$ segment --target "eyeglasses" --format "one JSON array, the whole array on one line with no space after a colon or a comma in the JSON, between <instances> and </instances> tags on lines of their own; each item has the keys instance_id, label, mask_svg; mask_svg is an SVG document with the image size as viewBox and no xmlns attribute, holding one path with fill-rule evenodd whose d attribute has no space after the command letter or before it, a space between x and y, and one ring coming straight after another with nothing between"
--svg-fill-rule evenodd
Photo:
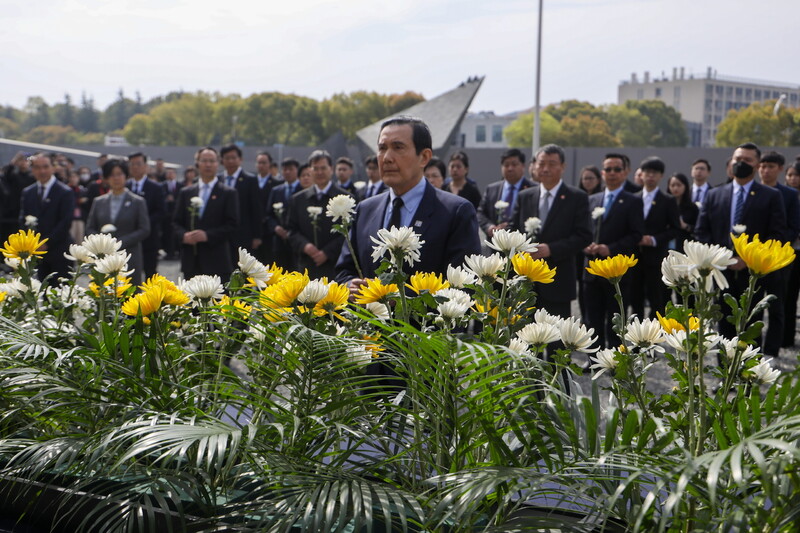
<instances>
[{"instance_id":1,"label":"eyeglasses","mask_svg":"<svg viewBox=\"0 0 800 533\"><path fill-rule=\"evenodd\" d=\"M621 172L625 169L621 167L607 167L603 168L603 172L610 173L612 172L617 173Z\"/></svg>"}]
</instances>

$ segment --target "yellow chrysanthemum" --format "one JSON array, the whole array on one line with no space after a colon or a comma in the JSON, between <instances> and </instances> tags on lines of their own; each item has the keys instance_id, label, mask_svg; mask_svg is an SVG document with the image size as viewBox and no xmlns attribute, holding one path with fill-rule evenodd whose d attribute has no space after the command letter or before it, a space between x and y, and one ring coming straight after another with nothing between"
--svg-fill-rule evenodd
<instances>
[{"instance_id":1,"label":"yellow chrysanthemum","mask_svg":"<svg viewBox=\"0 0 800 533\"><path fill-rule=\"evenodd\" d=\"M190 300L189 296L178 288L174 283L165 277L159 274L155 274L143 283L140 287L144 293L155 287L160 287L163 291L163 303L178 306L186 305Z\"/></svg>"},{"instance_id":2,"label":"yellow chrysanthemum","mask_svg":"<svg viewBox=\"0 0 800 533\"><path fill-rule=\"evenodd\" d=\"M232 314L249 315L253 307L240 300L233 300L227 295L223 295L218 305L223 314Z\"/></svg>"},{"instance_id":3,"label":"yellow chrysanthemum","mask_svg":"<svg viewBox=\"0 0 800 533\"><path fill-rule=\"evenodd\" d=\"M45 254L46 250L40 250L41 246L46 243L48 239L41 240L41 234L35 232L29 229L28 231L22 230L9 236L2 249L0 249L6 258L13 258L23 260L30 258L32 256L40 256Z\"/></svg>"},{"instance_id":4,"label":"yellow chrysanthemum","mask_svg":"<svg viewBox=\"0 0 800 533\"><path fill-rule=\"evenodd\" d=\"M165 289L160 285L153 285L147 290L136 295L128 299L122 306L121 311L129 316L137 316L140 312L143 317L153 314L161 308L164 297Z\"/></svg>"},{"instance_id":5,"label":"yellow chrysanthemum","mask_svg":"<svg viewBox=\"0 0 800 533\"><path fill-rule=\"evenodd\" d=\"M685 327L678 321L674 319L662 316L658 311L656 314L659 322L662 328L665 332L670 334L679 331L685 331ZM698 318L690 315L689 320L689 326L691 331L695 331L699 329L700 322Z\"/></svg>"},{"instance_id":6,"label":"yellow chrysanthemum","mask_svg":"<svg viewBox=\"0 0 800 533\"><path fill-rule=\"evenodd\" d=\"M512 264L515 271L518 275L524 276L533 282L546 283L552 283L557 269L550 268L543 259L534 259L527 253L520 253L514 255L511 259Z\"/></svg>"},{"instance_id":7,"label":"yellow chrysanthemum","mask_svg":"<svg viewBox=\"0 0 800 533\"><path fill-rule=\"evenodd\" d=\"M477 312L482 313L486 313L496 322L498 317L499 311L499 306L491 307L486 307L480 303L476 302L474 308ZM520 315L515 315L511 317L510 322L513 324L523 317ZM510 306L507 310L510 313L512 309Z\"/></svg>"},{"instance_id":8,"label":"yellow chrysanthemum","mask_svg":"<svg viewBox=\"0 0 800 533\"><path fill-rule=\"evenodd\" d=\"M275 285L288 273L281 267L273 263L268 267L268 271L272 274L266 283L269 285Z\"/></svg>"},{"instance_id":9,"label":"yellow chrysanthemum","mask_svg":"<svg viewBox=\"0 0 800 533\"><path fill-rule=\"evenodd\" d=\"M347 304L349 296L349 291L348 286L334 282L331 282L328 286L328 294L315 305L315 310L325 312L333 312L341 309Z\"/></svg>"},{"instance_id":10,"label":"yellow chrysanthemum","mask_svg":"<svg viewBox=\"0 0 800 533\"><path fill-rule=\"evenodd\" d=\"M596 275L612 281L621 278L629 269L637 264L638 260L633 255L627 256L621 254L603 259L598 259L589 261L589 266L585 269L591 274Z\"/></svg>"},{"instance_id":11,"label":"yellow chrysanthemum","mask_svg":"<svg viewBox=\"0 0 800 533\"><path fill-rule=\"evenodd\" d=\"M165 288L164 294L163 303L176 306L181 306L185 305L189 303L190 299L188 295L182 291L176 288L175 289Z\"/></svg>"},{"instance_id":12,"label":"yellow chrysanthemum","mask_svg":"<svg viewBox=\"0 0 800 533\"><path fill-rule=\"evenodd\" d=\"M103 284L104 289L103 293L106 295L114 295L118 298L122 297L131 286L131 278L127 277L119 277L107 279ZM95 282L90 282L89 289L96 297L100 297L100 290ZM116 281L116 294L114 294L114 289L115 279Z\"/></svg>"},{"instance_id":13,"label":"yellow chrysanthemum","mask_svg":"<svg viewBox=\"0 0 800 533\"><path fill-rule=\"evenodd\" d=\"M0 303L1 303L5 300L7 296L7 292L3 291L0 291Z\"/></svg>"},{"instance_id":14,"label":"yellow chrysanthemum","mask_svg":"<svg viewBox=\"0 0 800 533\"><path fill-rule=\"evenodd\" d=\"M303 290L309 281L308 273L290 272L281 277L280 281L274 285L269 285L259 293L261 305L267 308L279 308L291 306L295 301L297 297Z\"/></svg>"},{"instance_id":15,"label":"yellow chrysanthemum","mask_svg":"<svg viewBox=\"0 0 800 533\"><path fill-rule=\"evenodd\" d=\"M380 334L376 334L374 335L362 335L362 339L369 342L365 345L365 349L370 352L373 358L378 358L381 352L386 350L379 342L380 338Z\"/></svg>"},{"instance_id":16,"label":"yellow chrysanthemum","mask_svg":"<svg viewBox=\"0 0 800 533\"><path fill-rule=\"evenodd\" d=\"M785 267L793 262L796 254L790 243L783 243L771 239L762 243L757 234L753 237L752 241L748 242L749 236L746 234L742 234L737 237L731 235L736 253L745 263L752 272L758 275L764 275Z\"/></svg>"},{"instance_id":17,"label":"yellow chrysanthemum","mask_svg":"<svg viewBox=\"0 0 800 533\"><path fill-rule=\"evenodd\" d=\"M442 289L449 288L450 284L448 281L444 280L442 274L426 273L415 273L410 278L410 283L405 285L419 295L423 291L427 291L431 294L434 294Z\"/></svg>"},{"instance_id":18,"label":"yellow chrysanthemum","mask_svg":"<svg viewBox=\"0 0 800 533\"><path fill-rule=\"evenodd\" d=\"M366 284L361 287L355 301L359 304L365 305L371 303L382 301L391 295L400 293L397 284L391 284L385 285L379 278L367 279Z\"/></svg>"}]
</instances>

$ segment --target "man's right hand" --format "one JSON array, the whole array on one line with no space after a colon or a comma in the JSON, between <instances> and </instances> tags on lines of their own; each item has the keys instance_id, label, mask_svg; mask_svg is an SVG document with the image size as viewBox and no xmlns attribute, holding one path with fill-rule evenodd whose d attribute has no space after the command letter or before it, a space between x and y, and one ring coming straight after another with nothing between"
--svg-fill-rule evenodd
<instances>
[{"instance_id":1,"label":"man's right hand","mask_svg":"<svg viewBox=\"0 0 800 533\"><path fill-rule=\"evenodd\" d=\"M278 224L275 228L275 234L277 235L285 241L288 237L288 231Z\"/></svg>"},{"instance_id":2,"label":"man's right hand","mask_svg":"<svg viewBox=\"0 0 800 533\"><path fill-rule=\"evenodd\" d=\"M486 233L489 238L493 237L494 232L498 230L505 229L508 227L508 222L504 222L502 223L497 225L493 225L488 228Z\"/></svg>"},{"instance_id":3,"label":"man's right hand","mask_svg":"<svg viewBox=\"0 0 800 533\"><path fill-rule=\"evenodd\" d=\"M354 301L356 296L361 289L362 286L366 285L367 281L361 278L353 278L348 282L348 286L350 293L350 301Z\"/></svg>"}]
</instances>

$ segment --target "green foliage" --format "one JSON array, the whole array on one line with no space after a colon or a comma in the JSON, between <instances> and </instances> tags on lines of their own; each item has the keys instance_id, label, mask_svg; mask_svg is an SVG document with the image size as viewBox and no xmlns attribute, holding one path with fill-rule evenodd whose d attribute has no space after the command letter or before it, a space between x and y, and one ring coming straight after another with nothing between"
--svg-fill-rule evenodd
<instances>
[{"instance_id":1,"label":"green foliage","mask_svg":"<svg viewBox=\"0 0 800 533\"><path fill-rule=\"evenodd\" d=\"M749 106L740 110L730 110L725 118L718 126L716 140L716 146L736 146L745 142L753 142L763 146L800 146L800 110L792 109L782 106L777 115L773 114L776 100L762 102L755 102Z\"/></svg>"},{"instance_id":2,"label":"green foliage","mask_svg":"<svg viewBox=\"0 0 800 533\"><path fill-rule=\"evenodd\" d=\"M504 133L510 147L527 148L532 145L534 113L527 113L521 115L504 129ZM540 136L541 144L545 144L555 142L560 132L560 123L552 116L546 112L540 113L540 125L541 129Z\"/></svg>"}]
</instances>

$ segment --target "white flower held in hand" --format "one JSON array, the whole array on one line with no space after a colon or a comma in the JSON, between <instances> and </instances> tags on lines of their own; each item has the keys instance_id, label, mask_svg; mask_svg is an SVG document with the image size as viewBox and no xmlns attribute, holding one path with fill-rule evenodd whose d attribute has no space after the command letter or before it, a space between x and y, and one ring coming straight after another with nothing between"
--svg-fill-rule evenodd
<instances>
[{"instance_id":1,"label":"white flower held in hand","mask_svg":"<svg viewBox=\"0 0 800 533\"><path fill-rule=\"evenodd\" d=\"M324 208L317 206L308 206L307 209L308 214L310 215L312 219L316 219L322 212Z\"/></svg>"},{"instance_id":2,"label":"white flower held in hand","mask_svg":"<svg viewBox=\"0 0 800 533\"><path fill-rule=\"evenodd\" d=\"M534 253L538 249L536 244L532 243L526 235L518 231L512 230L501 229L494 232L491 241L487 241L488 246L493 249L502 253L512 256L517 253L526 252Z\"/></svg>"},{"instance_id":3,"label":"white flower held in hand","mask_svg":"<svg viewBox=\"0 0 800 533\"><path fill-rule=\"evenodd\" d=\"M390 229L379 229L377 238L372 236L371 239L375 245L373 248L372 259L377 262L389 251L393 263L398 256L398 254L402 254L405 262L412 265L420 260L420 250L424 242L420 240L418 235L409 227L394 227Z\"/></svg>"},{"instance_id":4,"label":"white flower held in hand","mask_svg":"<svg viewBox=\"0 0 800 533\"><path fill-rule=\"evenodd\" d=\"M601 217L605 214L605 208L601 206L594 208L591 214L592 220L596 220Z\"/></svg>"},{"instance_id":5,"label":"white flower held in hand","mask_svg":"<svg viewBox=\"0 0 800 533\"><path fill-rule=\"evenodd\" d=\"M195 208L193 209L198 209L202 208L203 204L203 199L199 196L195 196L190 199L190 207Z\"/></svg>"},{"instance_id":6,"label":"white flower held in hand","mask_svg":"<svg viewBox=\"0 0 800 533\"><path fill-rule=\"evenodd\" d=\"M37 227L38 223L38 218L35 216L31 215L27 215L25 218L25 226L29 228L33 228Z\"/></svg>"},{"instance_id":7,"label":"white flower held in hand","mask_svg":"<svg viewBox=\"0 0 800 533\"><path fill-rule=\"evenodd\" d=\"M502 200L498 200L494 205L495 209L498 211L504 211L507 207L508 209L509 203L507 202Z\"/></svg>"},{"instance_id":8,"label":"white flower held in hand","mask_svg":"<svg viewBox=\"0 0 800 533\"><path fill-rule=\"evenodd\" d=\"M283 210L284 206L285 205L281 202L279 202L272 204L273 211L279 212Z\"/></svg>"},{"instance_id":9,"label":"white flower held in hand","mask_svg":"<svg viewBox=\"0 0 800 533\"><path fill-rule=\"evenodd\" d=\"M116 231L117 229L115 225L108 223L110 224L106 224L101 227L101 233L112 233Z\"/></svg>"},{"instance_id":10,"label":"white flower held in hand","mask_svg":"<svg viewBox=\"0 0 800 533\"><path fill-rule=\"evenodd\" d=\"M356 190L361 190L366 187L366 183L363 181L355 181L357 182L353 182L353 185Z\"/></svg>"},{"instance_id":11,"label":"white flower held in hand","mask_svg":"<svg viewBox=\"0 0 800 533\"><path fill-rule=\"evenodd\" d=\"M329 200L327 207L326 215L331 218L333 222L337 222L340 218L344 224L350 223L352 219L356 203L354 199L349 195L339 195Z\"/></svg>"},{"instance_id":12,"label":"white flower held in hand","mask_svg":"<svg viewBox=\"0 0 800 533\"><path fill-rule=\"evenodd\" d=\"M524 226L525 232L529 235L533 236L538 232L542 224L541 220L537 217L530 217L525 221Z\"/></svg>"},{"instance_id":13,"label":"white flower held in hand","mask_svg":"<svg viewBox=\"0 0 800 533\"><path fill-rule=\"evenodd\" d=\"M732 230L734 234L738 236L746 232L747 228L746 225L742 224L736 224L732 226Z\"/></svg>"}]
</instances>

